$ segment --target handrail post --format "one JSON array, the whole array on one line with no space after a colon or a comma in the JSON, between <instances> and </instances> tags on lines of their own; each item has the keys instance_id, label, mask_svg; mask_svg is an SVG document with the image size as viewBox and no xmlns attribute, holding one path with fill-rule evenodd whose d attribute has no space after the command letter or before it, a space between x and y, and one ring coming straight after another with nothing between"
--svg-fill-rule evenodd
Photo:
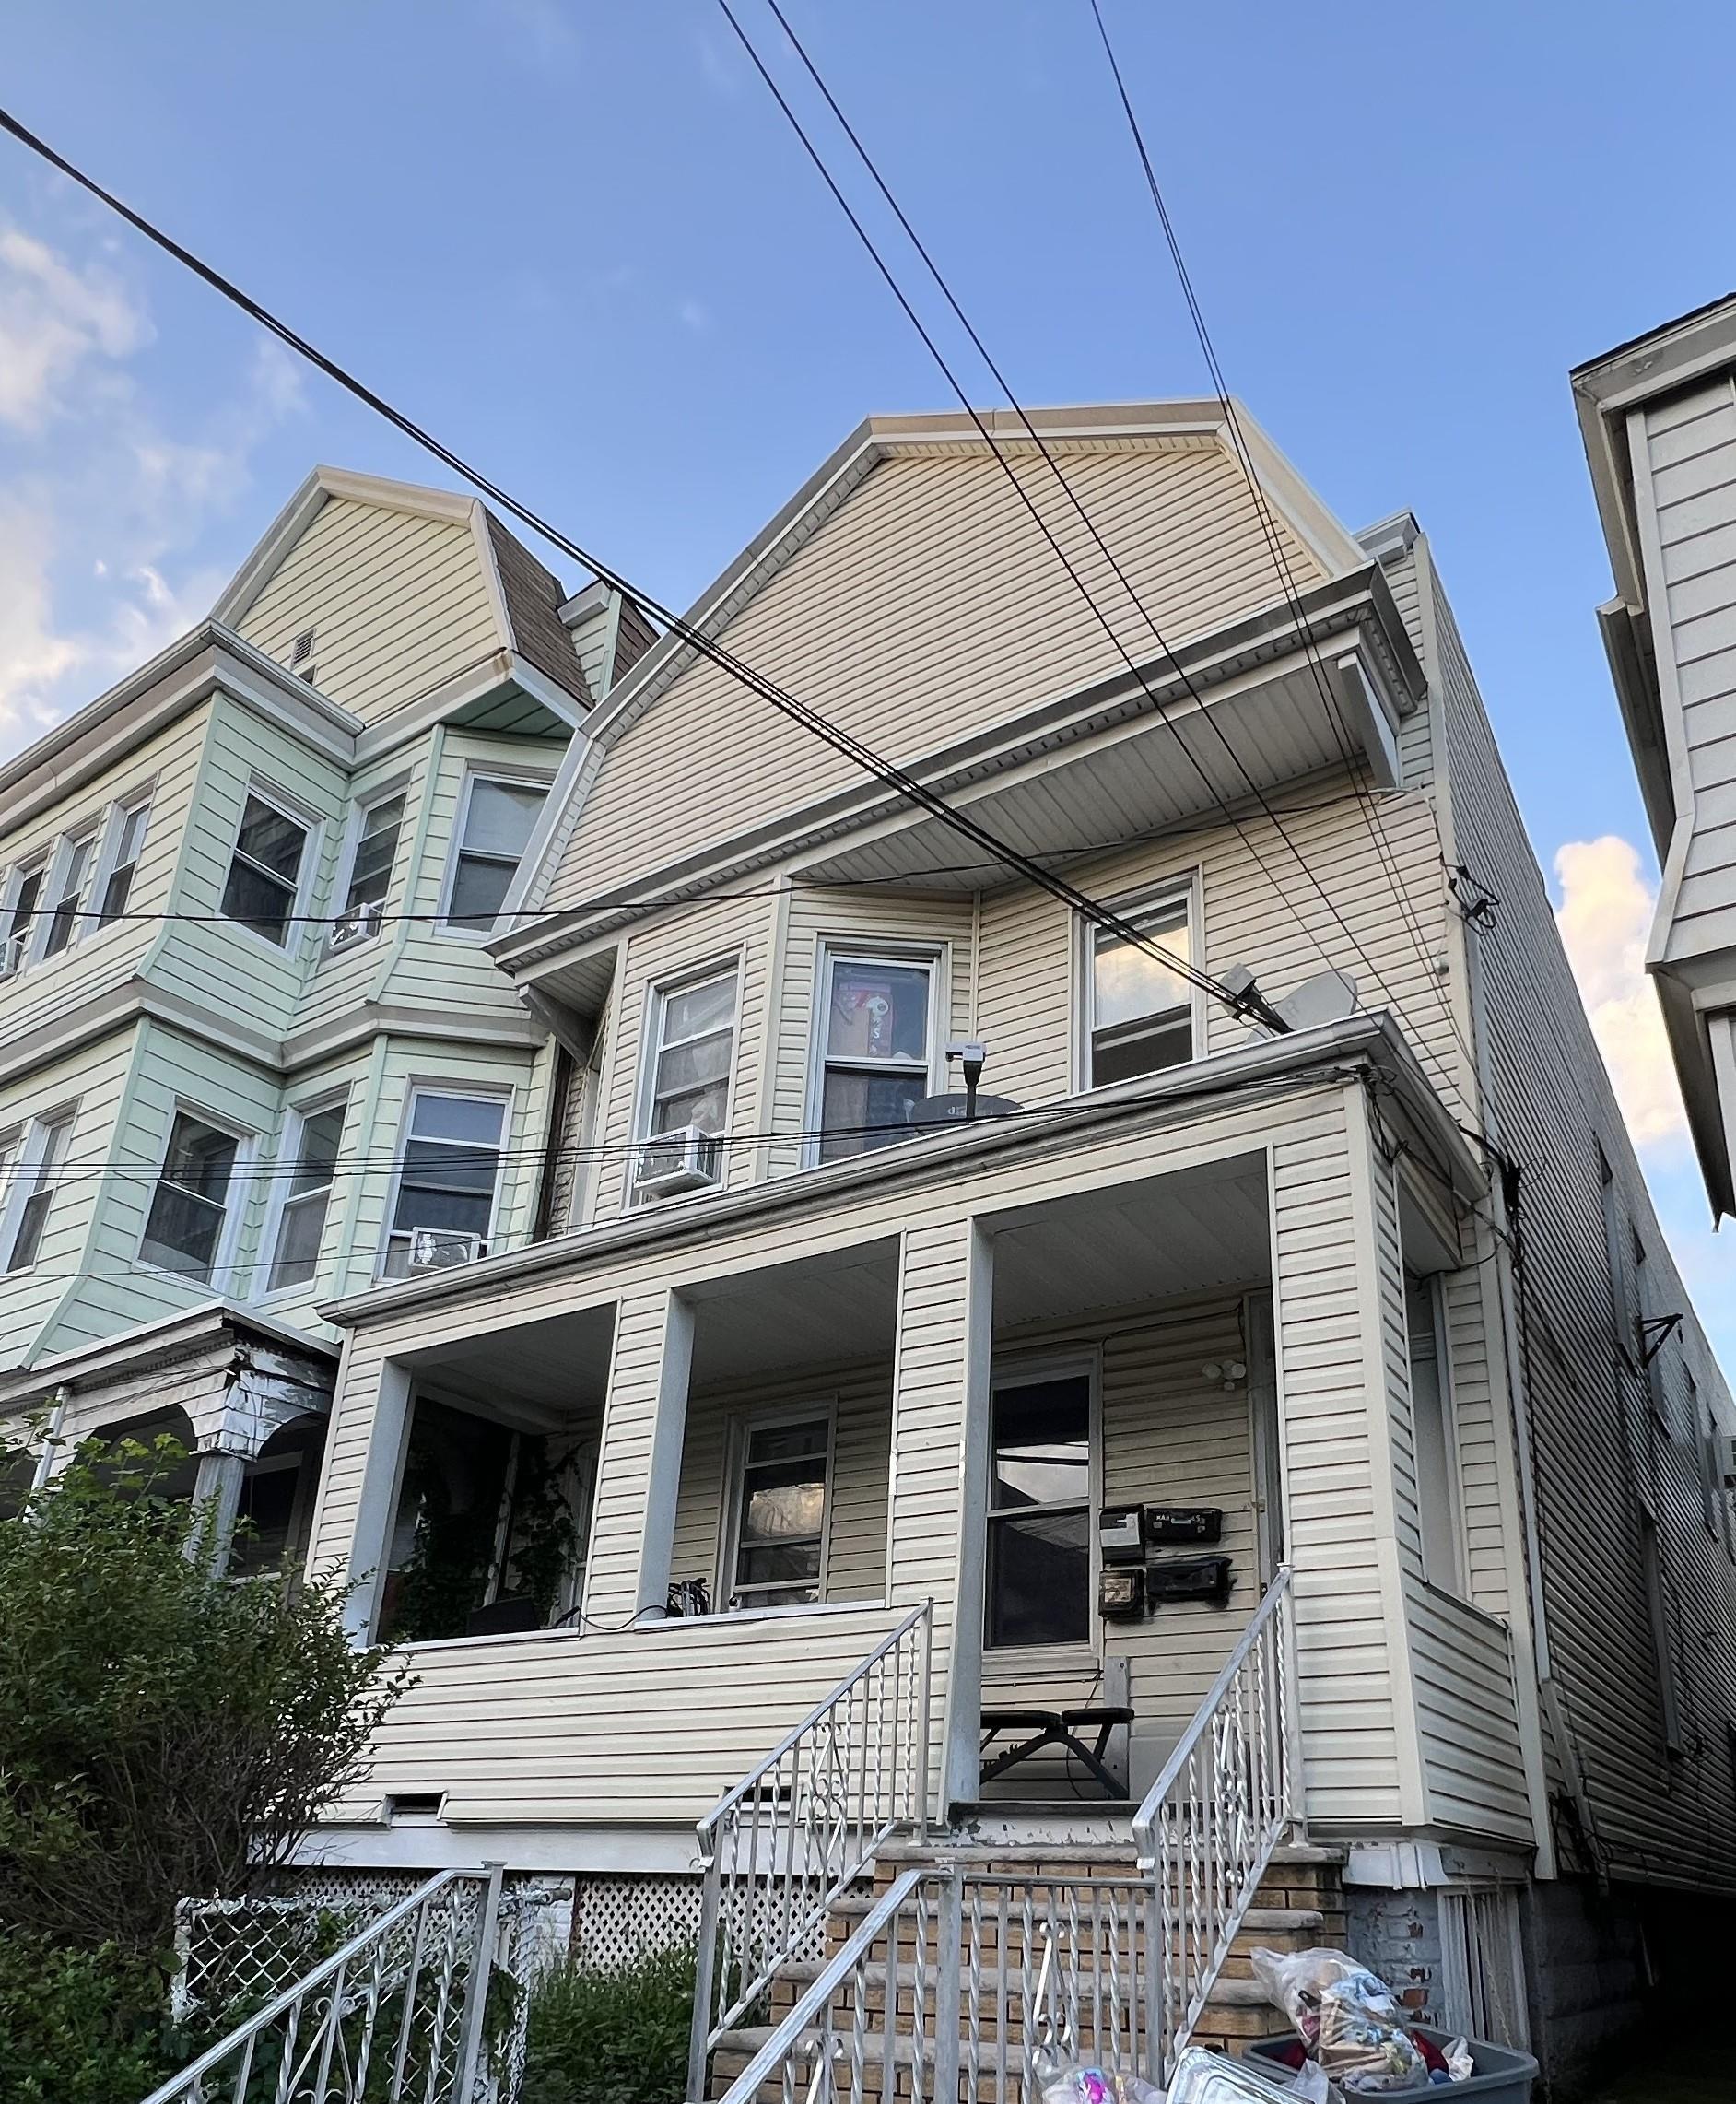
<instances>
[{"instance_id":1,"label":"handrail post","mask_svg":"<svg viewBox=\"0 0 1736 2104\"><path fill-rule=\"evenodd\" d=\"M491 1984L504 1866L498 1862L482 1865L487 1875L480 1907L463 2020L459 2073L453 2094L453 2104L474 2104L476 2075L482 2049L487 2004Z\"/></svg>"},{"instance_id":2,"label":"handrail post","mask_svg":"<svg viewBox=\"0 0 1736 2104\"><path fill-rule=\"evenodd\" d=\"M696 2104L704 2099L716 1992L716 1973L721 1877L719 1847L720 1836L714 1831L705 1863L701 1882L695 1977L693 2021L690 2034L686 2097Z\"/></svg>"},{"instance_id":3,"label":"handrail post","mask_svg":"<svg viewBox=\"0 0 1736 2104\"><path fill-rule=\"evenodd\" d=\"M1306 1788L1301 1726L1299 1670L1296 1624L1296 1593L1294 1574L1288 1572L1279 1612L1280 1638L1278 1661L1283 1694L1281 1715L1282 1742L1280 1751L1289 1822L1296 1840L1306 1841L1308 1829Z\"/></svg>"},{"instance_id":4,"label":"handrail post","mask_svg":"<svg viewBox=\"0 0 1736 2104\"><path fill-rule=\"evenodd\" d=\"M920 1842L927 1840L933 1791L932 1766L933 1751L932 1675L933 1648L933 1601L926 1603L929 1611L921 1623L922 1639L920 1661L920 1713L917 1722L920 1762L918 1796L915 1810L915 1838Z\"/></svg>"},{"instance_id":5,"label":"handrail post","mask_svg":"<svg viewBox=\"0 0 1736 2104\"><path fill-rule=\"evenodd\" d=\"M936 1908L936 1964L933 2104L956 2104L958 2093L961 2017L961 1969L963 1963L963 1870L955 1863L942 1873ZM896 2028L896 1968L889 1963L886 2024ZM920 2028L922 2011L917 2010L915 2021Z\"/></svg>"}]
</instances>

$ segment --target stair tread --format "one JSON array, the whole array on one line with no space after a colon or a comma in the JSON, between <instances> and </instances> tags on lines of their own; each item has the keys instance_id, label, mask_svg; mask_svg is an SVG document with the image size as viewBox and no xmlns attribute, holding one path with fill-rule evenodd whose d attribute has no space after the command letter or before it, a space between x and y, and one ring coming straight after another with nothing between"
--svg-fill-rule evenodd
<instances>
[{"instance_id":1,"label":"stair tread","mask_svg":"<svg viewBox=\"0 0 1736 2104\"><path fill-rule=\"evenodd\" d=\"M1309 1908L1276 1908L1255 1905L1249 1909L1242 1922L1242 1930L1256 1932L1314 1929L1323 1926L1324 1915L1320 1910Z\"/></svg>"}]
</instances>

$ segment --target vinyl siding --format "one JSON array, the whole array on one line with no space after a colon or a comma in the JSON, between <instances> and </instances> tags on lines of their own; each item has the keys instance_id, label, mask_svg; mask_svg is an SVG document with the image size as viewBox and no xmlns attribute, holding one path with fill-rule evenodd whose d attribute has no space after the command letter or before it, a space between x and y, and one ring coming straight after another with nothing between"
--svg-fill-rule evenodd
<instances>
[{"instance_id":1,"label":"vinyl siding","mask_svg":"<svg viewBox=\"0 0 1736 2104\"><path fill-rule=\"evenodd\" d=\"M1519 1739L1510 1642L1507 1628L1452 1596L1407 1573L1402 1591L1413 1666L1414 1698L1429 1822L1435 1826L1525 1842L1533 1838Z\"/></svg>"},{"instance_id":2,"label":"vinyl siding","mask_svg":"<svg viewBox=\"0 0 1736 2104\"><path fill-rule=\"evenodd\" d=\"M327 499L237 625L244 639L287 665L297 635L314 628L316 683L321 692L371 724L505 647L475 538L468 526L347 499Z\"/></svg>"},{"instance_id":3,"label":"vinyl siding","mask_svg":"<svg viewBox=\"0 0 1736 2104\"><path fill-rule=\"evenodd\" d=\"M1637 409L1628 421L1642 555L1681 820L1689 830L1664 953L1672 961L1736 946L1736 384L1728 373L1685 394Z\"/></svg>"},{"instance_id":4,"label":"vinyl siding","mask_svg":"<svg viewBox=\"0 0 1736 2104\"><path fill-rule=\"evenodd\" d=\"M724 629L728 648L886 756L903 762L1120 671L1127 661L1058 569L1053 552L996 464L979 450L928 447L884 458ZM645 863L641 814L654 794L663 837L691 852L860 779L855 767L707 663L693 661L609 748L541 903L556 909L627 879ZM1057 445L1069 481L1167 642L1177 644L1278 600L1269 552L1239 466L1217 440L1172 438L1109 448ZM1007 452L1050 528L1136 658L1160 655L1158 645L1045 466L1027 447ZM1317 561L1281 526L1298 585L1320 579ZM733 746L753 749L753 767L694 764Z\"/></svg>"},{"instance_id":5,"label":"vinyl siding","mask_svg":"<svg viewBox=\"0 0 1736 2104\"><path fill-rule=\"evenodd\" d=\"M1624 1226L1637 1229L1647 1247L1654 1309L1686 1316L1662 1359L1664 1381L1679 1384L1685 1366L1722 1425L1731 1424L1730 1395L1669 1255L1556 933L1543 878L1532 855L1446 600L1431 575L1425 605L1431 629L1431 677L1442 691L1457 853L1500 900L1494 926L1475 945L1487 1047L1486 1099L1499 1142L1520 1164L1523 1350L1550 1666L1571 1746L1553 1748L1558 1773L1576 1764L1585 1775L1593 1862L1567 1865L1736 1889L1736 1819L1725 1726L1736 1719L1736 1658L1728 1640L1736 1607L1730 1556L1701 1522L1695 1449L1680 1449L1660 1428L1644 1381L1621 1364L1601 1200L1599 1146L1613 1167ZM1665 1755L1659 1675L1648 1615L1640 1550L1641 1499L1657 1512L1676 1676L1694 1725L1681 1757ZM1491 1520L1470 1512L1480 1599L1492 1598ZM1455 1379L1468 1351L1453 1309Z\"/></svg>"},{"instance_id":6,"label":"vinyl siding","mask_svg":"<svg viewBox=\"0 0 1736 2104\"><path fill-rule=\"evenodd\" d=\"M1356 1250L1371 1232L1357 1200L1347 1099L1333 1086L1317 1086L1292 1096L1203 1107L1183 1123L1106 1133L982 1166L964 1199L955 1181L927 1179L650 1251L615 1252L513 1284L485 1285L482 1300L402 1311L357 1331L346 1354L316 1524L314 1562L348 1560L381 1359L481 1331L493 1334L584 1305L617 1305L613 1369L601 1452L585 1613L605 1626L630 1616L636 1593L668 1294L710 1278L903 1233L889 1510L894 1600L936 1599L936 1689L946 1686L961 1506L960 1464L971 1217L1271 1147L1277 1366L1286 1459L1286 1528L1297 1573L1301 1697L1311 1816L1362 1826L1400 1817L1401 1746L1395 1696L1403 1684L1395 1546L1378 1498L1387 1405L1366 1340L1378 1330L1378 1286ZM836 1627L822 1614L784 1624L697 1625L692 1640L726 1663L726 1715L669 1669L658 1637L534 1640L567 1675L547 1710L499 1678L532 1652L465 1646L417 1654L417 1705L440 1704L456 1738L438 1757L464 1766L466 1803L527 1804L519 1778L538 1769L563 1780L551 1816L581 1821L610 1816L612 1783L588 1794L604 1764L639 1777L641 1798L722 1788L830 1683L791 1663L814 1649L792 1636L782 1652L750 1629L779 1627L828 1644ZM1131 1358L1114 1372L1115 1410L1129 1406L1129 1475L1183 1465L1217 1469L1226 1507L1247 1501L1246 1397L1235 1398L1239 1432L1191 1421L1184 1372L1173 1387ZM607 1750L580 1743L592 1661L607 1655L616 1687ZM1183 1704L1208 1669L1218 1632L1203 1628L1167 1701ZM1143 1393L1154 1402L1144 1452L1132 1435ZM880 1625L858 1626L845 1665L866 1650ZM394 1775L400 1757L394 1719L381 1757ZM760 1736L745 1746L736 1726L748 1711ZM662 1719L684 1717L678 1745ZM433 1752L414 1771L432 1774Z\"/></svg>"}]
</instances>

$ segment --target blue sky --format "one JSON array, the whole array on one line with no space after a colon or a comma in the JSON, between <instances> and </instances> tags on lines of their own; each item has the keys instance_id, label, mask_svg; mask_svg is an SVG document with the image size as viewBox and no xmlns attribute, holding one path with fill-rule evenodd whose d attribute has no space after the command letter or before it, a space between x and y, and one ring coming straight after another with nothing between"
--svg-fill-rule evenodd
<instances>
[{"instance_id":1,"label":"blue sky","mask_svg":"<svg viewBox=\"0 0 1736 2104\"><path fill-rule=\"evenodd\" d=\"M663 599L685 604L865 412L944 404L941 382L744 62L713 0L299 0L292 8L10 0L4 97L14 112ZM1545 870L1567 846L1573 935L1678 1254L1733 1365L1729 1242L1711 1239L1636 965L1654 866L1591 614L1611 588L1565 378L1569 366L1736 285L1729 124L1736 9L1685 0L1647 11L1610 4L1300 8L1275 0L1188 9L1104 0L1230 383L1330 503L1355 526L1408 504L1430 531ZM313 459L428 479L412 447L260 341L241 317L0 139L0 751L13 749L196 617ZM1095 43L1086 0L789 0L789 10L1024 400L1092 400L1199 392L1203 371ZM740 0L745 17L777 48L761 0Z\"/></svg>"}]
</instances>

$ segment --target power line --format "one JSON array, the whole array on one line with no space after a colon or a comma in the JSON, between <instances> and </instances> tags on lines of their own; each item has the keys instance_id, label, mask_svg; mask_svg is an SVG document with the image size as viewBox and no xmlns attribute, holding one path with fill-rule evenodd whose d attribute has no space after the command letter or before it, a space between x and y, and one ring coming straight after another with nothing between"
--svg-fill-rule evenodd
<instances>
[{"instance_id":1,"label":"power line","mask_svg":"<svg viewBox=\"0 0 1736 2104\"><path fill-rule=\"evenodd\" d=\"M1277 528L1234 400L1230 393L1108 29L1100 0L1088 0L1101 44L1220 408L1224 414L1284 595L1301 631L1308 664L1346 762L1352 758L1347 732L1302 603L1289 558ZM1351 781L1363 818L1425 977L1451 1033L1473 1071L1476 1064L1427 954L1426 943L1368 792L1352 765Z\"/></svg>"},{"instance_id":2,"label":"power line","mask_svg":"<svg viewBox=\"0 0 1736 2104\"><path fill-rule=\"evenodd\" d=\"M1025 429L1215 737L1389 1005L1397 1011L1402 1006L1315 869L1297 845L1181 664L1050 448L1038 432L777 2L766 2L879 191ZM921 318L727 0L718 0L721 10L843 214L1056 557L1206 789L1238 834L1255 864L1330 970L1334 961L1223 798L1057 538ZM1342 758L1351 764L1334 697L1324 688L1323 698ZM1298 599L1291 605L1310 654L1313 640ZM1450 1087L1453 1079L1437 1058L1435 1064ZM1349 770L1353 793L1358 788L1353 762ZM1419 1040L1419 1049L1432 1057L1432 1050Z\"/></svg>"},{"instance_id":3,"label":"power line","mask_svg":"<svg viewBox=\"0 0 1736 2104\"><path fill-rule=\"evenodd\" d=\"M1135 923L1050 872L949 802L918 777L886 758L745 662L524 505L220 273L108 190L1 108L0 126L195 275L334 382L535 533L662 622L679 640L874 779L979 846L1124 944L1163 963L1237 1016L1282 1035L1289 1028L1253 986L1236 991L1149 939Z\"/></svg>"}]
</instances>

